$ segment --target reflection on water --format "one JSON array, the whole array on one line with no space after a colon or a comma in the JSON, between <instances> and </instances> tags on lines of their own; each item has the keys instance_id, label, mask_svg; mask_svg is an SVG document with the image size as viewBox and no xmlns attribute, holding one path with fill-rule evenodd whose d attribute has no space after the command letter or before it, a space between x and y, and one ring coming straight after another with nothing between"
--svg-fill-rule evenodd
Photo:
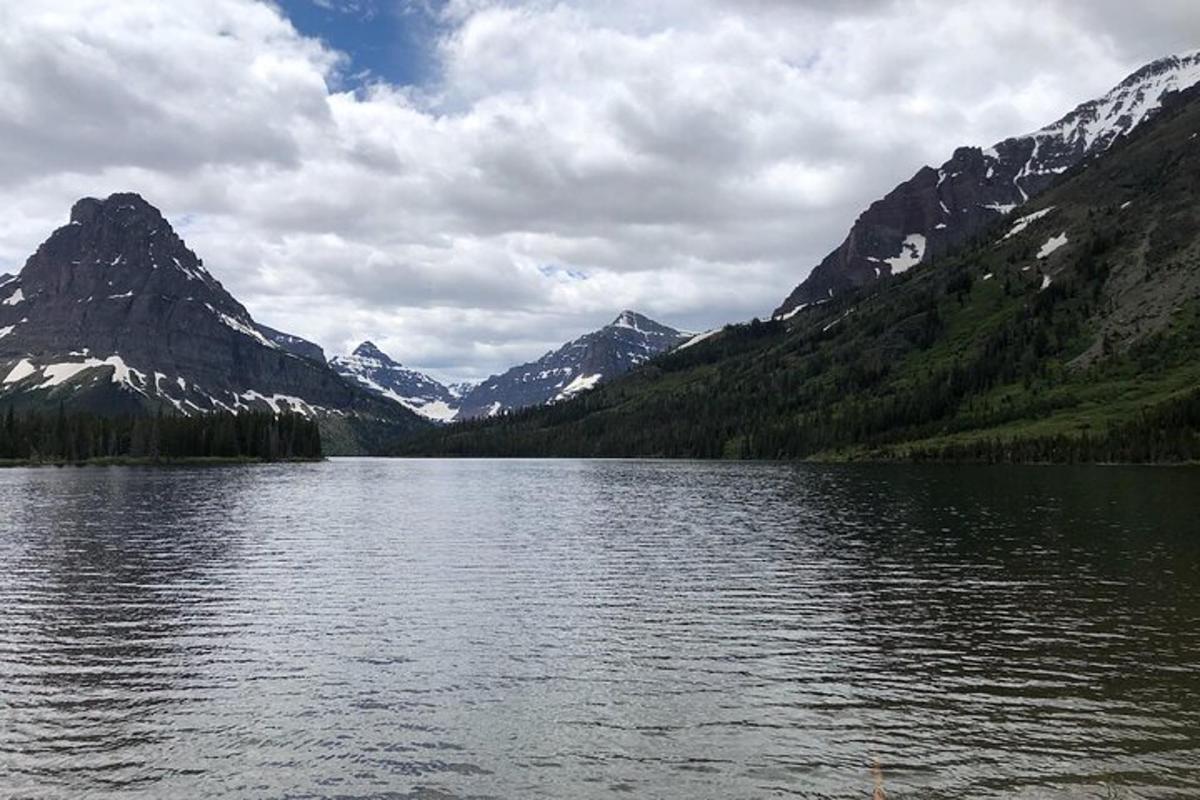
<instances>
[{"instance_id":1,"label":"reflection on water","mask_svg":"<svg viewBox=\"0 0 1200 800\"><path fill-rule=\"evenodd\" d=\"M314 465L194 470L58 469L0 470L0 795L19 797L344 797L653 798L869 797L878 778L892 798L1195 797L1200 786L1200 474L1190 470L795 466L642 462L463 462L346 460Z\"/></svg>"}]
</instances>

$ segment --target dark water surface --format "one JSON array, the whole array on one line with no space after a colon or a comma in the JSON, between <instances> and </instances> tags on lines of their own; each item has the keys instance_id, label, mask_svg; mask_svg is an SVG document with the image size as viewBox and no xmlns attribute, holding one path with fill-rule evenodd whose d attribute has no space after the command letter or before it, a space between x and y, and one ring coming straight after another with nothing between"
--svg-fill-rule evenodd
<instances>
[{"instance_id":1,"label":"dark water surface","mask_svg":"<svg viewBox=\"0 0 1200 800\"><path fill-rule=\"evenodd\" d=\"M871 797L874 763L890 798L1200 797L1200 469L847 467L636 462L339 460L317 465L177 470L122 468L0 470L0 797L293 798L643 798Z\"/></svg>"}]
</instances>

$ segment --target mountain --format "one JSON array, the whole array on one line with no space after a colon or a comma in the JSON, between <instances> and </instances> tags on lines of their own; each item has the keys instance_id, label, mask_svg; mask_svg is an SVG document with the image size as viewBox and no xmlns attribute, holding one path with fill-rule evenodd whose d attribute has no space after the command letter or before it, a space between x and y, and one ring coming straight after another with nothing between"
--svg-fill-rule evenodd
<instances>
[{"instance_id":1,"label":"mountain","mask_svg":"<svg viewBox=\"0 0 1200 800\"><path fill-rule=\"evenodd\" d=\"M135 194L115 194L105 199L83 198L72 207L69 224L57 229L31 256L18 276L0 285L0 405L58 407L107 413L150 414L160 409L179 414L249 410L292 411L326 421L333 439L354 450L352 427L378 424L400 433L425 424L414 415L347 383L327 366L317 346L258 324L206 269L157 209Z\"/></svg>"},{"instance_id":2,"label":"mountain","mask_svg":"<svg viewBox=\"0 0 1200 800\"><path fill-rule=\"evenodd\" d=\"M317 344L294 335L282 332L261 324L256 323L254 328L279 348L285 351L304 358L324 364L326 359L323 349Z\"/></svg>"},{"instance_id":3,"label":"mountain","mask_svg":"<svg viewBox=\"0 0 1200 800\"><path fill-rule=\"evenodd\" d=\"M461 395L456 388L449 387L418 371L407 369L391 358L370 341L361 343L350 356L337 356L330 360L330 366L340 375L379 395L399 404L433 421L449 422L458 410Z\"/></svg>"},{"instance_id":4,"label":"mountain","mask_svg":"<svg viewBox=\"0 0 1200 800\"><path fill-rule=\"evenodd\" d=\"M623 373L654 356L686 341L689 336L631 311L623 311L612 324L577 339L535 361L515 367L482 383L462 383L446 385L421 372L405 368L369 341L361 343L350 356L336 356L328 363L338 374L379 396L399 404L433 421L442 422L492 416L506 411L563 400L594 386L602 380Z\"/></svg>"},{"instance_id":5,"label":"mountain","mask_svg":"<svg viewBox=\"0 0 1200 800\"><path fill-rule=\"evenodd\" d=\"M685 342L691 335L663 325L635 312L625 310L608 326L585 335L534 361L514 367L501 375L493 376L480 384L463 397L456 419L463 420L494 416L507 411L566 400Z\"/></svg>"},{"instance_id":6,"label":"mountain","mask_svg":"<svg viewBox=\"0 0 1200 800\"><path fill-rule=\"evenodd\" d=\"M871 206L858 218L843 243L823 260L774 312L775 317L786 318L802 309L923 263L942 257L1051 186L1061 174L1110 148L1115 142L1155 115L1166 93L1190 87L1200 81L1200 51L1161 59L1136 71L1103 97L1084 103L1058 121L1029 135L1007 139L989 148L961 147L939 169L925 167Z\"/></svg>"},{"instance_id":7,"label":"mountain","mask_svg":"<svg viewBox=\"0 0 1200 800\"><path fill-rule=\"evenodd\" d=\"M1200 86L1164 98L1161 112L1086 165L1063 175L1016 218L1000 219L958 250L874 285L851 289L792 318L732 326L565 403L431 432L401 445L398 452L445 455L634 456L722 458L925 459L988 461L1200 461Z\"/></svg>"}]
</instances>

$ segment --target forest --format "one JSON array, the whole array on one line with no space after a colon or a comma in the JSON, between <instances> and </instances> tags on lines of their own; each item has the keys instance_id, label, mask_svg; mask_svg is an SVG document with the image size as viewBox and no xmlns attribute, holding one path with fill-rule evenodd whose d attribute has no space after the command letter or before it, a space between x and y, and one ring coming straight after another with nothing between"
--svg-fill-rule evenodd
<instances>
[{"instance_id":1,"label":"forest","mask_svg":"<svg viewBox=\"0 0 1200 800\"><path fill-rule=\"evenodd\" d=\"M192 460L230 460L263 461L314 460L322 457L321 439L317 422L296 414L246 413L238 415L213 414L190 417L174 415L108 417L84 413L70 413L61 408L55 413L28 412L19 414L10 406L0 422L0 461L23 463L84 463L102 461L166 462Z\"/></svg>"}]
</instances>

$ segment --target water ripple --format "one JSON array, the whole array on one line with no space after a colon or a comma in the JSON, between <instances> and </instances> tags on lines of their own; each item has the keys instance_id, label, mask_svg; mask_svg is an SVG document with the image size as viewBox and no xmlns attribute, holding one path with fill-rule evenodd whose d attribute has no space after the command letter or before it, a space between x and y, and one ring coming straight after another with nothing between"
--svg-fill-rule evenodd
<instances>
[{"instance_id":1,"label":"water ripple","mask_svg":"<svg viewBox=\"0 0 1200 800\"><path fill-rule=\"evenodd\" d=\"M1200 475L1189 470L841 467L639 462L478 462L342 460L316 465L259 468L0 470L0 796L43 798L219 797L224 798L721 798L870 796L878 772L890 798L1184 798L1200 793Z\"/></svg>"}]
</instances>

